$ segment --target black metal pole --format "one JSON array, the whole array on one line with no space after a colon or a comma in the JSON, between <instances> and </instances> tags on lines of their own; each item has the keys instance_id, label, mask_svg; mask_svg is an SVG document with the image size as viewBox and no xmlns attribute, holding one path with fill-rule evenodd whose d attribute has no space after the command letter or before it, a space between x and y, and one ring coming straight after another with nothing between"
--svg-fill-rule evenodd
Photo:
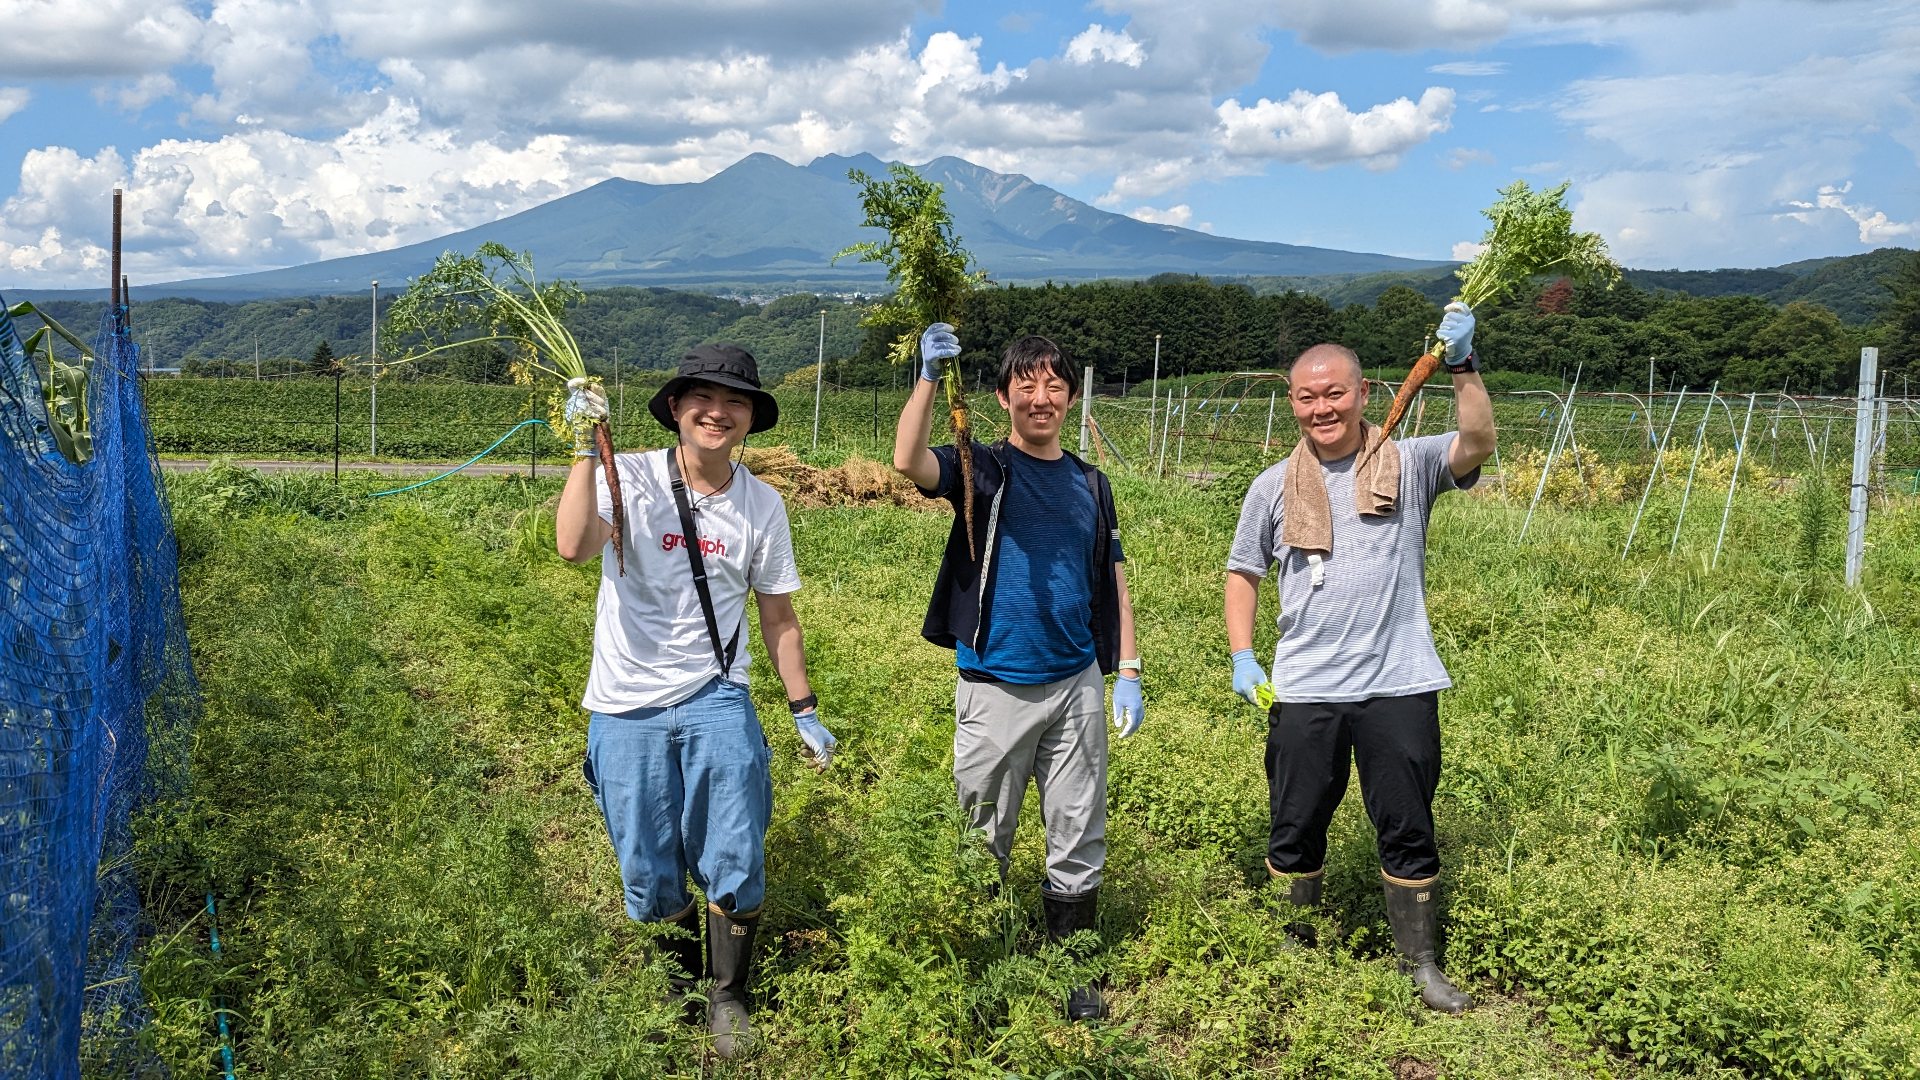
<instances>
[{"instance_id":1,"label":"black metal pole","mask_svg":"<svg viewBox=\"0 0 1920 1080\"><path fill-rule=\"evenodd\" d=\"M532 435L530 457L530 479L537 479L538 434L539 424L529 426Z\"/></svg>"},{"instance_id":2,"label":"black metal pole","mask_svg":"<svg viewBox=\"0 0 1920 1080\"><path fill-rule=\"evenodd\" d=\"M872 412L873 438L877 440L879 437L879 424L878 391L876 387L872 393Z\"/></svg>"},{"instance_id":3,"label":"black metal pole","mask_svg":"<svg viewBox=\"0 0 1920 1080\"><path fill-rule=\"evenodd\" d=\"M337 359L334 363L335 369L334 374L336 386L335 401L334 434L334 481L338 486L339 480L341 423L341 386L342 372Z\"/></svg>"}]
</instances>

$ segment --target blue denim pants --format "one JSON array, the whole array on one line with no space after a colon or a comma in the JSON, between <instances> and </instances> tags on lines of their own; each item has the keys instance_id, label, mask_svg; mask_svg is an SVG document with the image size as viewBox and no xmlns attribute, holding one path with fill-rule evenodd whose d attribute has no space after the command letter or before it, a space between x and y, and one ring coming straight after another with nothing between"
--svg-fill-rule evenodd
<instances>
[{"instance_id":1,"label":"blue denim pants","mask_svg":"<svg viewBox=\"0 0 1920 1080\"><path fill-rule=\"evenodd\" d=\"M693 901L686 884L689 873L710 904L731 915L756 913L765 898L764 844L773 804L768 745L746 689L718 675L687 700L675 706L638 709L618 714L591 713L584 773L603 816L622 874L627 915L637 921L659 921L682 913Z\"/></svg>"}]
</instances>

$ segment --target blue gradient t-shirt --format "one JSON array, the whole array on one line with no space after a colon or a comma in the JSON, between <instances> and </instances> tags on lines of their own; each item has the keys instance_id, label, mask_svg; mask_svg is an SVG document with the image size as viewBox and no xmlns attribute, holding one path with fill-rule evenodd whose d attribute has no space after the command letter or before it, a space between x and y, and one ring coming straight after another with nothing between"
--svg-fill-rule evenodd
<instances>
[{"instance_id":1,"label":"blue gradient t-shirt","mask_svg":"<svg viewBox=\"0 0 1920 1080\"><path fill-rule=\"evenodd\" d=\"M955 648L958 668L1014 684L1035 685L1072 677L1097 661L1092 618L1091 574L1097 514L1092 493L1079 466L1065 455L1050 461L1032 457L1009 445L1006 449L1007 484L996 548L992 603L983 651L977 653L963 641ZM1116 563L1123 558L1116 543L1112 556Z\"/></svg>"}]
</instances>

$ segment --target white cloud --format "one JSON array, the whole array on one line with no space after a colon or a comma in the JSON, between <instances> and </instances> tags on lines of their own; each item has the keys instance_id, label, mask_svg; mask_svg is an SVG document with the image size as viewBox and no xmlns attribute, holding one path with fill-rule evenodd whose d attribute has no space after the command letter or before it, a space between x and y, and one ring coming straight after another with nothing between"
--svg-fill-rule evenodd
<instances>
[{"instance_id":1,"label":"white cloud","mask_svg":"<svg viewBox=\"0 0 1920 1080\"><path fill-rule=\"evenodd\" d=\"M1428 73L1461 77L1487 77L1505 74L1509 66L1507 62L1493 61L1458 61L1431 65L1426 69Z\"/></svg>"},{"instance_id":2,"label":"white cloud","mask_svg":"<svg viewBox=\"0 0 1920 1080\"><path fill-rule=\"evenodd\" d=\"M1455 261L1466 262L1478 256L1487 247L1483 243L1471 241L1458 241L1451 246L1450 258Z\"/></svg>"},{"instance_id":3,"label":"white cloud","mask_svg":"<svg viewBox=\"0 0 1920 1080\"><path fill-rule=\"evenodd\" d=\"M1144 48L1124 31L1113 31L1095 23L1072 39L1065 51L1065 58L1071 63L1084 65L1103 61L1120 64L1133 68L1140 68L1147 58Z\"/></svg>"},{"instance_id":4,"label":"white cloud","mask_svg":"<svg viewBox=\"0 0 1920 1080\"><path fill-rule=\"evenodd\" d=\"M1920 222L1899 222L1891 220L1885 213L1863 205L1850 204L1845 197L1852 189L1852 181L1839 186L1822 186L1812 202L1797 200L1790 201L1790 205L1808 212L1785 215L1803 223L1812 223L1814 213L1821 211L1838 211L1857 225L1859 239L1862 244L1885 245L1907 237L1920 236Z\"/></svg>"},{"instance_id":5,"label":"white cloud","mask_svg":"<svg viewBox=\"0 0 1920 1080\"><path fill-rule=\"evenodd\" d=\"M188 57L200 34L201 22L181 0L98 0L81 4L66 0L0 0L0 70L15 79L37 77L65 78L126 76L166 69Z\"/></svg>"},{"instance_id":6,"label":"white cloud","mask_svg":"<svg viewBox=\"0 0 1920 1080\"><path fill-rule=\"evenodd\" d=\"M1319 167L1357 161L1375 170L1392 168L1404 152L1449 128L1454 105L1453 92L1445 87L1428 87L1417 104L1403 97L1356 114L1346 108L1337 94L1297 90L1279 103L1263 98L1248 108L1231 99L1219 106L1225 152L1232 157L1254 157L1303 163Z\"/></svg>"},{"instance_id":7,"label":"white cloud","mask_svg":"<svg viewBox=\"0 0 1920 1080\"><path fill-rule=\"evenodd\" d=\"M1129 216L1147 223L1187 227L1192 218L1192 210L1189 205L1179 204L1160 210L1147 206L1138 207L1129 212Z\"/></svg>"},{"instance_id":8,"label":"white cloud","mask_svg":"<svg viewBox=\"0 0 1920 1080\"><path fill-rule=\"evenodd\" d=\"M9 118L24 109L31 99L31 93L27 88L13 87L0 87L0 123L4 123Z\"/></svg>"},{"instance_id":9,"label":"white cloud","mask_svg":"<svg viewBox=\"0 0 1920 1080\"><path fill-rule=\"evenodd\" d=\"M1479 149L1462 147L1450 150L1443 158L1443 164L1451 170L1458 171L1473 165L1490 165L1496 163L1496 157L1489 152Z\"/></svg>"}]
</instances>

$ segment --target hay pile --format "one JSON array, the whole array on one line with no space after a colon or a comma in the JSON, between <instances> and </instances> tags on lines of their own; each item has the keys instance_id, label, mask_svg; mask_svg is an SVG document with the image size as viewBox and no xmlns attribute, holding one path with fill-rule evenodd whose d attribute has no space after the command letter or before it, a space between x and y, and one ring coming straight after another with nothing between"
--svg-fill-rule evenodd
<instances>
[{"instance_id":1,"label":"hay pile","mask_svg":"<svg viewBox=\"0 0 1920 1080\"><path fill-rule=\"evenodd\" d=\"M924 499L910 482L886 465L857 455L849 456L843 464L830 468L821 468L802 461L787 447L747 448L742 461L754 475L779 491L789 505L809 508L883 504L922 510L946 509L945 501Z\"/></svg>"}]
</instances>

